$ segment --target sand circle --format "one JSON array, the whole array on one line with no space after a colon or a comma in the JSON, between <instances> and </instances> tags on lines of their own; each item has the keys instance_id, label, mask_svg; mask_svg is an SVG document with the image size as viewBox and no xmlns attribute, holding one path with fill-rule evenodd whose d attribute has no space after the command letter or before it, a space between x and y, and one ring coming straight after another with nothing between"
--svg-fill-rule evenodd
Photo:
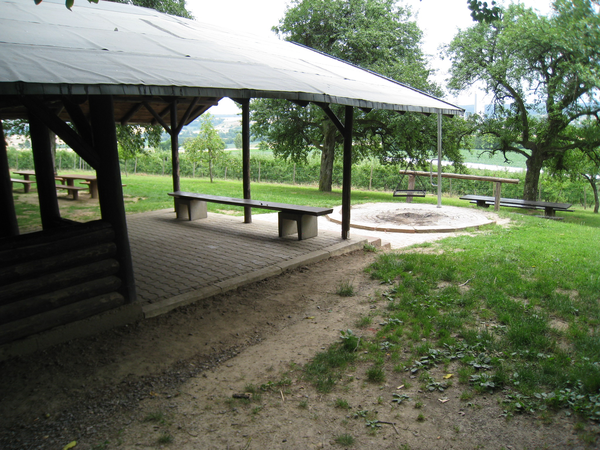
<instances>
[{"instance_id":1,"label":"sand circle","mask_svg":"<svg viewBox=\"0 0 600 450\"><path fill-rule=\"evenodd\" d=\"M494 223L494 220L488 217L485 212L471 208L466 208L442 205L441 209L433 204L409 203L368 203L353 206L351 212L351 227L376 231L397 232L450 232L472 228ZM329 217L331 221L341 223L341 207L337 207Z\"/></svg>"}]
</instances>

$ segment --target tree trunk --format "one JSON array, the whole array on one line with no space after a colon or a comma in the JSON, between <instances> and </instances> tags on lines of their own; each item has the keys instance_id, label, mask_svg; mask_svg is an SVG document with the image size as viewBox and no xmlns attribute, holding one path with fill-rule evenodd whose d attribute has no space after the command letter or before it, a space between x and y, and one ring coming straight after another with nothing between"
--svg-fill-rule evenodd
<instances>
[{"instance_id":1,"label":"tree trunk","mask_svg":"<svg viewBox=\"0 0 600 450\"><path fill-rule=\"evenodd\" d=\"M526 161L527 168L523 194L523 199L526 200L536 201L537 199L540 174L543 164L541 152L533 150L531 156Z\"/></svg>"},{"instance_id":2,"label":"tree trunk","mask_svg":"<svg viewBox=\"0 0 600 450\"><path fill-rule=\"evenodd\" d=\"M587 180L590 184L594 195L594 213L599 213L600 207L600 201L597 184L596 183L596 179L594 175L589 175L583 174L583 175Z\"/></svg>"},{"instance_id":3,"label":"tree trunk","mask_svg":"<svg viewBox=\"0 0 600 450\"><path fill-rule=\"evenodd\" d=\"M49 131L51 146L51 151L53 168L53 172L56 176L57 173L56 166L55 158L56 160L56 136L54 132L50 131Z\"/></svg>"},{"instance_id":4,"label":"tree trunk","mask_svg":"<svg viewBox=\"0 0 600 450\"><path fill-rule=\"evenodd\" d=\"M213 168L212 159L209 159L209 172L210 182L213 183Z\"/></svg>"},{"instance_id":5,"label":"tree trunk","mask_svg":"<svg viewBox=\"0 0 600 450\"><path fill-rule=\"evenodd\" d=\"M326 119L323 126L324 139L321 157L320 173L319 186L319 190L325 192L332 192L332 179L333 167L335 156L335 149L337 128L335 126L331 121Z\"/></svg>"}]
</instances>

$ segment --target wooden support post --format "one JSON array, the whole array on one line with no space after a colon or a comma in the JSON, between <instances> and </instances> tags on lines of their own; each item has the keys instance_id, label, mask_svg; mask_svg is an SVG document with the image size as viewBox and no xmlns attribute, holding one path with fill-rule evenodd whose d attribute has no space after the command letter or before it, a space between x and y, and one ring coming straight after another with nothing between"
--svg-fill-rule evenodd
<instances>
[{"instance_id":1,"label":"wooden support post","mask_svg":"<svg viewBox=\"0 0 600 450\"><path fill-rule=\"evenodd\" d=\"M30 130L34 163L36 174L36 180L42 226L44 230L58 227L61 223L61 218L58 204L53 160L52 155L52 146L49 129L36 115L30 113L29 118Z\"/></svg>"},{"instance_id":2,"label":"wooden support post","mask_svg":"<svg viewBox=\"0 0 600 450\"><path fill-rule=\"evenodd\" d=\"M438 111L437 116L437 145L438 159L437 182L437 208L442 208L441 196L442 198L442 113Z\"/></svg>"},{"instance_id":3,"label":"wooden support post","mask_svg":"<svg viewBox=\"0 0 600 450\"><path fill-rule=\"evenodd\" d=\"M499 210L501 194L501 182L494 182L494 196L495 200L494 207L494 211L498 211Z\"/></svg>"},{"instance_id":4,"label":"wooden support post","mask_svg":"<svg viewBox=\"0 0 600 450\"><path fill-rule=\"evenodd\" d=\"M0 119L0 212L4 218L0 222L0 238L12 237L19 235L19 230L14 203L12 188L12 183L10 180L10 171L7 150L3 130L2 122Z\"/></svg>"},{"instance_id":5,"label":"wooden support post","mask_svg":"<svg viewBox=\"0 0 600 450\"><path fill-rule=\"evenodd\" d=\"M173 189L174 193L180 190L180 169L178 148L179 148L178 136L177 127L177 100L174 100L171 105L171 126L170 130L171 142L172 164Z\"/></svg>"},{"instance_id":6,"label":"wooden support post","mask_svg":"<svg viewBox=\"0 0 600 450\"><path fill-rule=\"evenodd\" d=\"M242 106L242 151L243 173L243 199L251 199L250 176L250 134L249 99L245 99L241 102ZM252 215L250 207L244 207L244 223L252 223Z\"/></svg>"},{"instance_id":7,"label":"wooden support post","mask_svg":"<svg viewBox=\"0 0 600 450\"><path fill-rule=\"evenodd\" d=\"M94 147L100 162L97 168L98 186L101 214L103 219L110 223L115 233L115 243L117 247L117 259L119 263L119 274L123 284L119 291L125 298L127 303L134 303L137 298L131 253L128 235L122 188L116 132L113 100L111 96L90 96L89 102L91 123L94 137Z\"/></svg>"},{"instance_id":8,"label":"wooden support post","mask_svg":"<svg viewBox=\"0 0 600 450\"><path fill-rule=\"evenodd\" d=\"M352 106L345 106L345 113L344 135L343 156L343 179L342 202L342 239L349 239L350 235L351 205L351 185L352 163L352 150L353 128L353 121L354 111Z\"/></svg>"},{"instance_id":9,"label":"wooden support post","mask_svg":"<svg viewBox=\"0 0 600 450\"><path fill-rule=\"evenodd\" d=\"M415 188L416 176L412 174L410 174L408 180L408 190L414 190ZM413 197L414 196L408 195L406 199L406 203L412 203Z\"/></svg>"}]
</instances>

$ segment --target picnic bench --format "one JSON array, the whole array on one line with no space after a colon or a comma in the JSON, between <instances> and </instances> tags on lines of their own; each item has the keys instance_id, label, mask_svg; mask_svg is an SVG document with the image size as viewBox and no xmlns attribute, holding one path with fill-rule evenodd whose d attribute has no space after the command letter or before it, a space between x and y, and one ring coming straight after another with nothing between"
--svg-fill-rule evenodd
<instances>
[{"instance_id":1,"label":"picnic bench","mask_svg":"<svg viewBox=\"0 0 600 450\"><path fill-rule=\"evenodd\" d=\"M544 217L552 218L556 217L555 212L558 211L572 212L573 210L568 209L573 205L568 203L558 203L505 198L500 198L499 205L505 207L542 210L545 212ZM482 207L488 207L495 204L495 197L474 195L465 195L459 199L471 201L470 202Z\"/></svg>"},{"instance_id":2,"label":"picnic bench","mask_svg":"<svg viewBox=\"0 0 600 450\"><path fill-rule=\"evenodd\" d=\"M63 184L59 184L55 186L57 190L65 190L70 191L67 193L72 195L73 200L78 200L78 195L79 191L89 189L86 187L78 186Z\"/></svg>"},{"instance_id":3,"label":"picnic bench","mask_svg":"<svg viewBox=\"0 0 600 450\"><path fill-rule=\"evenodd\" d=\"M177 218L183 220L195 220L208 217L206 203L210 202L236 206L266 209L278 211L278 222L279 238L297 233L300 240L316 237L318 233L318 221L316 217L332 213L333 209L262 201L218 196L203 194L178 191L168 194L175 198Z\"/></svg>"},{"instance_id":4,"label":"picnic bench","mask_svg":"<svg viewBox=\"0 0 600 450\"><path fill-rule=\"evenodd\" d=\"M30 191L31 186L30 185L36 181L23 179L14 178L10 178L10 179L13 184L15 183L19 183L23 184L24 189L24 193L29 193Z\"/></svg>"}]
</instances>

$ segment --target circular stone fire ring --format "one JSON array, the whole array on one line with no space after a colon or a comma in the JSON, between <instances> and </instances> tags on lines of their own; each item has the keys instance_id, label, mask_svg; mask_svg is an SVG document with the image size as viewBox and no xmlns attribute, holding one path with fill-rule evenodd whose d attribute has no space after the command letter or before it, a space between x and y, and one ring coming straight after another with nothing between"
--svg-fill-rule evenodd
<instances>
[{"instance_id":1,"label":"circular stone fire ring","mask_svg":"<svg viewBox=\"0 0 600 450\"><path fill-rule=\"evenodd\" d=\"M474 209L449 206L443 206L437 209L437 205L418 203L396 203L373 203L354 205L351 210L351 228L362 229L376 231L405 233L450 232L464 230L495 223L495 220L488 218L486 213ZM341 206L334 209L333 213L326 217L331 221L341 224Z\"/></svg>"}]
</instances>

